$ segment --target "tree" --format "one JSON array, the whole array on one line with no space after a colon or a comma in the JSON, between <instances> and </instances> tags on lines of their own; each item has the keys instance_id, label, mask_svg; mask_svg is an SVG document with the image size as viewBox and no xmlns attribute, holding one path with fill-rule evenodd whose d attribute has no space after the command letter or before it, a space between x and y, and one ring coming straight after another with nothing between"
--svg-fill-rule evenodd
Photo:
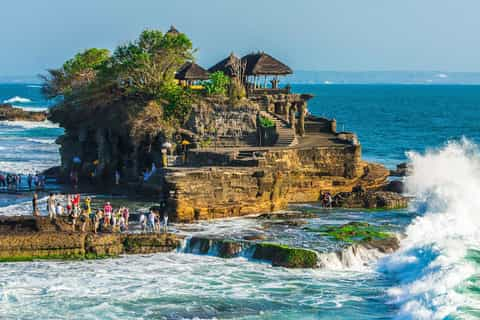
<instances>
[{"instance_id":1,"label":"tree","mask_svg":"<svg viewBox=\"0 0 480 320\"><path fill-rule=\"evenodd\" d=\"M211 74L210 74L208 82L204 82L204 86L207 94L210 95L221 95L225 96L227 93L228 87L230 83L230 78L225 75L222 71L218 71Z\"/></svg>"}]
</instances>

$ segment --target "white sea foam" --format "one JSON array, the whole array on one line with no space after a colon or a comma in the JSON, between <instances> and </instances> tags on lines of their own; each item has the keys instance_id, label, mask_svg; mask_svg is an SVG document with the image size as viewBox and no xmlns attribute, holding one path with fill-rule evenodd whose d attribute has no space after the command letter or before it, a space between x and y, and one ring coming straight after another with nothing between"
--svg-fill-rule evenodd
<instances>
[{"instance_id":1,"label":"white sea foam","mask_svg":"<svg viewBox=\"0 0 480 320\"><path fill-rule=\"evenodd\" d=\"M10 121L6 120L8 121L0 121L0 125L12 127L17 127L25 129L40 128L59 128L59 125L51 122L47 120L43 121L36 122L34 121Z\"/></svg>"},{"instance_id":2,"label":"white sea foam","mask_svg":"<svg viewBox=\"0 0 480 320\"><path fill-rule=\"evenodd\" d=\"M24 110L25 111L42 112L47 111L48 109L48 107L28 107L16 105L12 105L12 107Z\"/></svg>"},{"instance_id":3,"label":"white sea foam","mask_svg":"<svg viewBox=\"0 0 480 320\"><path fill-rule=\"evenodd\" d=\"M42 144L49 144L47 145L55 144L55 139L43 139L31 138L27 138L26 141Z\"/></svg>"},{"instance_id":4,"label":"white sea foam","mask_svg":"<svg viewBox=\"0 0 480 320\"><path fill-rule=\"evenodd\" d=\"M11 103L9 104L18 103L28 103L32 101L30 99L18 96L15 96L3 101L3 103Z\"/></svg>"},{"instance_id":5,"label":"white sea foam","mask_svg":"<svg viewBox=\"0 0 480 320\"><path fill-rule=\"evenodd\" d=\"M320 268L329 270L346 271L346 270L353 271L367 271L371 270L374 263L380 258L385 255L374 249L369 249L361 245L352 245L344 249L335 252L325 253L318 253L319 266Z\"/></svg>"},{"instance_id":6,"label":"white sea foam","mask_svg":"<svg viewBox=\"0 0 480 320\"><path fill-rule=\"evenodd\" d=\"M381 269L398 280L399 285L389 290L392 301L401 307L397 319L443 319L448 316L460 312L459 307L475 306L475 302L457 290L468 278L477 272L476 266L469 263L465 258L468 248L480 247L480 157L477 147L465 139L462 143L450 143L440 150L430 151L423 155L415 153L409 154L414 173L407 179L407 189L417 197L418 202L417 209L422 215L416 218L406 230L407 237L401 242L401 250L381 262Z\"/></svg>"}]
</instances>

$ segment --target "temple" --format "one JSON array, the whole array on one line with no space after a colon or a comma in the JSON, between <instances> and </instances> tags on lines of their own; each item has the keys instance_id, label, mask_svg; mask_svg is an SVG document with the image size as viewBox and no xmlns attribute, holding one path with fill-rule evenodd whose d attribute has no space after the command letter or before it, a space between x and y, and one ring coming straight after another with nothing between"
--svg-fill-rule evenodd
<instances>
[{"instance_id":1,"label":"temple","mask_svg":"<svg viewBox=\"0 0 480 320\"><path fill-rule=\"evenodd\" d=\"M115 171L120 173L122 180L134 193L143 192L165 203L170 216L174 221L188 222L193 220L232 217L283 209L291 202L318 202L325 192L335 195L346 192L376 190L386 184L389 171L383 166L362 161L361 146L354 132L338 132L336 120L318 117L309 113L307 104L313 95L292 93L289 86L280 84L281 78L294 73L290 67L265 52L256 52L240 58L233 53L207 70L192 61L186 63L174 74L180 86L198 89L187 107L186 118L176 127L166 126L162 119L162 110L155 101L128 109L121 100L111 105L115 113L126 112L122 119L133 119L120 127L105 126L105 122L90 119L71 121L54 112L51 117L65 128L65 134L57 142L61 144L62 172L66 175L73 170L78 170L87 177L92 171L108 180ZM208 95L201 88L209 85L212 75L219 72L230 79L228 89L222 94ZM368 198L368 207L396 207L404 204L376 195ZM173 27L167 33L173 36L180 32ZM83 160L79 166L71 162L76 157ZM127 110L144 110L130 115Z\"/></svg>"}]
</instances>

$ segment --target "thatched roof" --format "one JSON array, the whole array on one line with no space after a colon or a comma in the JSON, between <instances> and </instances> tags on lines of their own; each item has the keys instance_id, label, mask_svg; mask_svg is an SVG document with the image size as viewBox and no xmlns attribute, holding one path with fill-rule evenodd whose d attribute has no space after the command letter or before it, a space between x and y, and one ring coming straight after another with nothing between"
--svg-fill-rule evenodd
<instances>
[{"instance_id":1,"label":"thatched roof","mask_svg":"<svg viewBox=\"0 0 480 320\"><path fill-rule=\"evenodd\" d=\"M239 58L232 52L228 57L222 60L207 70L211 73L217 72L218 71L222 71L225 75L230 76L235 76L236 71L234 69L234 64L240 62L240 58Z\"/></svg>"},{"instance_id":2,"label":"thatched roof","mask_svg":"<svg viewBox=\"0 0 480 320\"><path fill-rule=\"evenodd\" d=\"M242 62L246 62L246 66L245 75L287 75L293 73L292 69L283 63L278 60L267 54L262 52L263 53L254 53L247 55L242 58Z\"/></svg>"},{"instance_id":3,"label":"thatched roof","mask_svg":"<svg viewBox=\"0 0 480 320\"><path fill-rule=\"evenodd\" d=\"M209 78L209 73L203 68L197 64L196 64L192 62L186 62L176 73L175 78L179 80L208 80Z\"/></svg>"}]
</instances>

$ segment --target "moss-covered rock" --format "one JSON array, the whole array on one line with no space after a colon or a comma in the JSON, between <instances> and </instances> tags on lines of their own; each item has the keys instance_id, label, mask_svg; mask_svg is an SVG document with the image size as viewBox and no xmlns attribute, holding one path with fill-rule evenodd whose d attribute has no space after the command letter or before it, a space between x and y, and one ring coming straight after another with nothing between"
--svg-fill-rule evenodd
<instances>
[{"instance_id":1,"label":"moss-covered rock","mask_svg":"<svg viewBox=\"0 0 480 320\"><path fill-rule=\"evenodd\" d=\"M273 266L280 266L290 268L315 268L317 265L317 255L315 251L301 248L294 248L284 245L272 243L260 243L256 245L256 248L252 258L271 261Z\"/></svg>"},{"instance_id":2,"label":"moss-covered rock","mask_svg":"<svg viewBox=\"0 0 480 320\"><path fill-rule=\"evenodd\" d=\"M317 232L322 235L330 237L338 241L341 241L349 243L354 243L375 240L383 240L395 237L390 233L386 231L381 227L369 224L365 222L351 222L346 224L338 226L327 226L323 228L316 229L312 228L307 228L304 230L312 232Z\"/></svg>"}]
</instances>

